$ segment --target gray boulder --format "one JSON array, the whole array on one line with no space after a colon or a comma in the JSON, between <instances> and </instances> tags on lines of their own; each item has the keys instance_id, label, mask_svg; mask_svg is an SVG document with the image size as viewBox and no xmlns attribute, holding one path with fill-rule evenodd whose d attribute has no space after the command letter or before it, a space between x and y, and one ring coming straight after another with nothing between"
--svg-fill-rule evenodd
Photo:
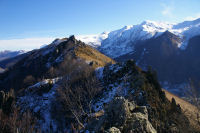
<instances>
[{"instance_id":1,"label":"gray boulder","mask_svg":"<svg viewBox=\"0 0 200 133\"><path fill-rule=\"evenodd\" d=\"M89 123L87 129L90 129L88 130L98 132L106 130L109 133L131 132L138 133L136 132L147 133L155 133L157 132L153 127L151 123L149 122L148 117L148 112L146 106L137 106L134 102L130 102L123 97L117 97L113 99L107 107L105 107L105 114Z\"/></svg>"}]
</instances>

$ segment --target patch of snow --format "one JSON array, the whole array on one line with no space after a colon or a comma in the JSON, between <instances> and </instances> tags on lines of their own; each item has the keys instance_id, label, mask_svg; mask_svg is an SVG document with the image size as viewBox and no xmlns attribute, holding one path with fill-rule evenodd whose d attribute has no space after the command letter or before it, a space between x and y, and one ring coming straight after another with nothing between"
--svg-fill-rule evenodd
<instances>
[{"instance_id":1,"label":"patch of snow","mask_svg":"<svg viewBox=\"0 0 200 133\"><path fill-rule=\"evenodd\" d=\"M56 58L55 62L57 63L62 62L64 58L63 59L63 55L60 55L60 56Z\"/></svg>"},{"instance_id":2,"label":"patch of snow","mask_svg":"<svg viewBox=\"0 0 200 133\"><path fill-rule=\"evenodd\" d=\"M27 110L31 110L35 113L40 115L40 118L38 122L41 127L42 131L46 132L50 132L50 130L57 131L57 125L56 121L51 118L51 109L52 101L54 101L56 92L57 84L55 84L60 78L56 78L54 79L47 79L34 85L29 87L26 92L26 95L22 96L17 98L17 106L18 104L21 108L22 112L26 111ZM39 95L33 91L29 91L31 87L32 88L38 88L42 85L49 83L49 81L52 81L53 85L54 84L52 88L47 92L42 95ZM54 129L50 129L51 126Z\"/></svg>"},{"instance_id":3,"label":"patch of snow","mask_svg":"<svg viewBox=\"0 0 200 133\"><path fill-rule=\"evenodd\" d=\"M49 61L47 64L46 62L46 67L49 68L51 67L51 63Z\"/></svg>"},{"instance_id":4,"label":"patch of snow","mask_svg":"<svg viewBox=\"0 0 200 133\"><path fill-rule=\"evenodd\" d=\"M46 79L33 85L28 87L29 88L39 88L41 86L49 83L54 84L62 78L60 77L56 77L58 78L50 79Z\"/></svg>"},{"instance_id":5,"label":"patch of snow","mask_svg":"<svg viewBox=\"0 0 200 133\"><path fill-rule=\"evenodd\" d=\"M112 87L112 90L107 92L107 91L104 92L103 97L96 102L93 106L93 107L95 111L95 112L99 111L103 109L103 105L110 102L114 97L117 91L117 87L114 87L114 85L110 85L109 87Z\"/></svg>"},{"instance_id":6,"label":"patch of snow","mask_svg":"<svg viewBox=\"0 0 200 133\"><path fill-rule=\"evenodd\" d=\"M118 83L116 80L115 82L108 85L107 86L102 95L102 96L97 99L93 104L93 108L95 112L99 111L103 109L104 104L108 104L116 95L119 96L126 96L128 93L129 88L130 90L129 85L131 85L125 82ZM116 64L113 64L109 66L109 71L110 69L113 73L117 73L119 70L123 68L123 66L120 66ZM104 69L104 67L101 67L96 69L97 77L101 77L99 78L102 79L104 75L103 71ZM125 75L120 79L123 81L125 81L128 77L129 76Z\"/></svg>"},{"instance_id":7,"label":"patch of snow","mask_svg":"<svg viewBox=\"0 0 200 133\"><path fill-rule=\"evenodd\" d=\"M102 79L103 77L103 73L104 67L97 67L99 68L95 68L97 69L95 70L97 78Z\"/></svg>"}]
</instances>

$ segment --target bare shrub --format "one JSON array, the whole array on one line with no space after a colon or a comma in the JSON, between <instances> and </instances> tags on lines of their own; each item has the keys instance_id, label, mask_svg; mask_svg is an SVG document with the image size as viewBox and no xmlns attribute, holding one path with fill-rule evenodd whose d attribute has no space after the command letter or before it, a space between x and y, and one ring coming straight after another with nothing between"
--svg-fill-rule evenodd
<instances>
[{"instance_id":1,"label":"bare shrub","mask_svg":"<svg viewBox=\"0 0 200 133\"><path fill-rule=\"evenodd\" d=\"M13 112L11 114L7 115L2 112L2 110L0 110L0 133L14 133L18 132L20 133L37 132L35 126L36 120L34 119L30 113L31 112L26 112L22 114L19 113L19 109L15 107L14 106Z\"/></svg>"},{"instance_id":2,"label":"bare shrub","mask_svg":"<svg viewBox=\"0 0 200 133\"><path fill-rule=\"evenodd\" d=\"M74 128L79 129L84 128L84 123L89 119L87 119L89 115L92 111L92 106L91 108L92 101L97 94L101 91L101 88L100 83L95 76L94 69L84 62L80 61L74 61L74 62L70 64L74 67L65 66L67 67L64 66L69 64L68 63L64 63L62 67L64 68L68 68L69 69L64 71L68 74L63 78L63 79L60 86L58 90L59 94L58 98L61 102L65 111L71 114L71 115L66 116L71 119L72 119L71 123L72 122L78 123L73 125Z\"/></svg>"},{"instance_id":3,"label":"bare shrub","mask_svg":"<svg viewBox=\"0 0 200 133\"><path fill-rule=\"evenodd\" d=\"M12 89L8 92L1 91L0 94L1 99L0 101L2 106L0 108L0 133L21 133L36 132L35 127L36 119L32 117L31 113L30 112L26 112L22 114L20 113L20 109L15 106L15 97L14 90Z\"/></svg>"}]
</instances>

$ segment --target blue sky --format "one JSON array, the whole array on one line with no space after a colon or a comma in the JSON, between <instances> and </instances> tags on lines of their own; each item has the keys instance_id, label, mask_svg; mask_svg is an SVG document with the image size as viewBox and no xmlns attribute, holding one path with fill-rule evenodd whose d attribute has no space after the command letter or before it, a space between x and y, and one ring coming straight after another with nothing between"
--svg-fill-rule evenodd
<instances>
[{"instance_id":1,"label":"blue sky","mask_svg":"<svg viewBox=\"0 0 200 133\"><path fill-rule=\"evenodd\" d=\"M95 34L100 33L104 31L109 31L113 30L118 29L126 25L138 24L145 20L162 21L175 22L179 22L183 21L187 19L193 19L200 16L200 7L199 9L200 1L198 0L0 0L0 40L24 39L25 38L43 38L50 37L52 38L68 36L72 34L78 35L87 34ZM0 49L1 52L1 46Z\"/></svg>"}]
</instances>

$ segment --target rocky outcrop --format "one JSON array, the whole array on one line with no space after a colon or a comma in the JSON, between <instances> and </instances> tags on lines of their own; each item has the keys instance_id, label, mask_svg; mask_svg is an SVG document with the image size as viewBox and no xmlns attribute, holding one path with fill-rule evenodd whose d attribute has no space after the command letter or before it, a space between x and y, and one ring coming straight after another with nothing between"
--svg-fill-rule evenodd
<instances>
[{"instance_id":1,"label":"rocky outcrop","mask_svg":"<svg viewBox=\"0 0 200 133\"><path fill-rule=\"evenodd\" d=\"M117 97L113 99L107 107L105 107L105 112L104 116L101 117L92 121L93 122L89 123L87 128L91 131L99 132L100 131L105 130L109 133L118 132L116 133L125 132L139 132L152 133L156 133L156 131L151 124L148 119L148 112L146 106L137 106L134 102L130 102L123 97Z\"/></svg>"},{"instance_id":2,"label":"rocky outcrop","mask_svg":"<svg viewBox=\"0 0 200 133\"><path fill-rule=\"evenodd\" d=\"M105 132L107 133L121 133L119 129L115 127L111 127L108 131Z\"/></svg>"}]
</instances>

